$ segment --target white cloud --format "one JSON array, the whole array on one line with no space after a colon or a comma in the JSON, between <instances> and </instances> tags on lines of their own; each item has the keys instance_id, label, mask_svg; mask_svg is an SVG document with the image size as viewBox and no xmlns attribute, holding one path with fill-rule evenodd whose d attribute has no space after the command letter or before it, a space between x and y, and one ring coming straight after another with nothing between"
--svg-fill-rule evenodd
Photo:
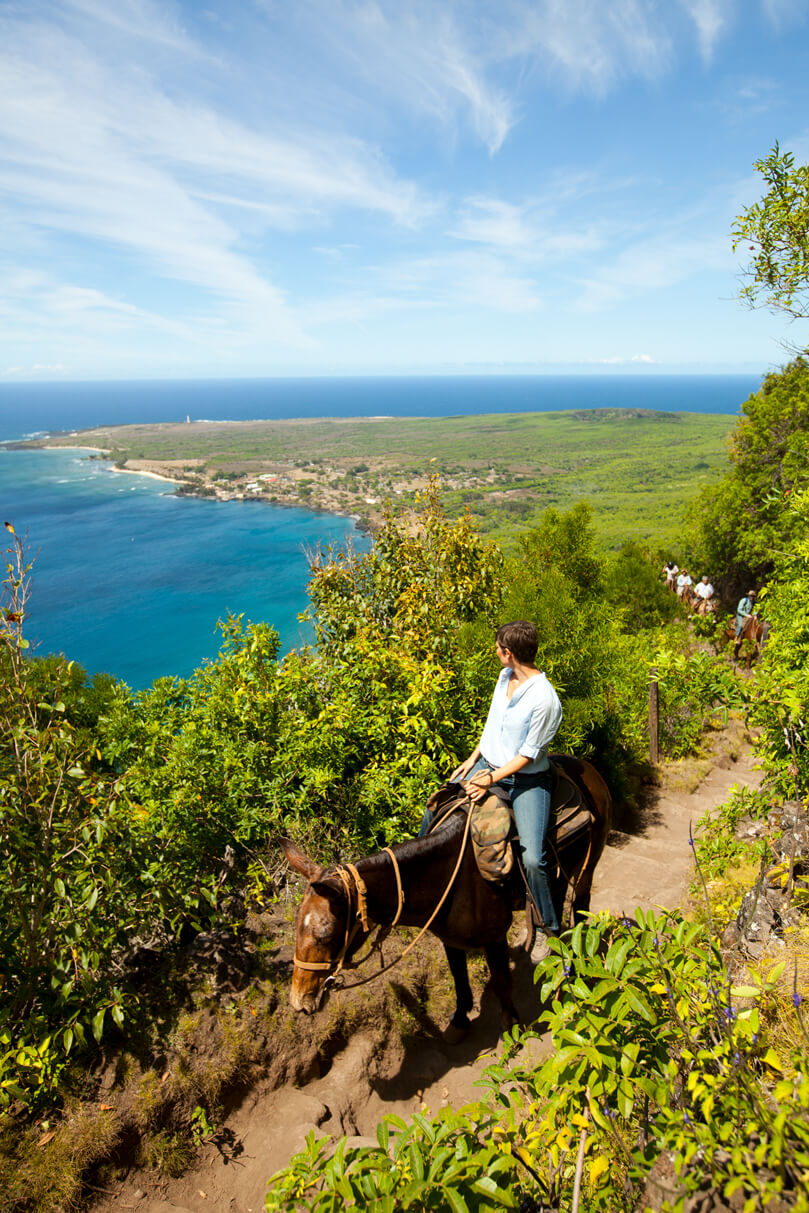
<instances>
[{"instance_id":1,"label":"white cloud","mask_svg":"<svg viewBox=\"0 0 809 1213\"><path fill-rule=\"evenodd\" d=\"M536 311L542 304L533 277L507 259L490 250L471 249L457 252L439 253L410 259L381 268L377 274L389 292L404 298L418 298L421 303L447 308L468 307L513 314Z\"/></svg>"},{"instance_id":2,"label":"white cloud","mask_svg":"<svg viewBox=\"0 0 809 1213\"><path fill-rule=\"evenodd\" d=\"M762 0L762 4L765 14L775 28L779 30L794 22L804 20L806 15L806 7L805 0Z\"/></svg>"},{"instance_id":3,"label":"white cloud","mask_svg":"<svg viewBox=\"0 0 809 1213\"><path fill-rule=\"evenodd\" d=\"M683 6L693 21L697 32L699 48L703 59L707 62L711 60L716 42L728 23L733 6L726 0L682 0Z\"/></svg>"},{"instance_id":4,"label":"white cloud","mask_svg":"<svg viewBox=\"0 0 809 1213\"><path fill-rule=\"evenodd\" d=\"M588 220L580 226L561 223L546 204L532 203L516 205L497 198L471 197L462 208L457 221L449 234L457 239L489 246L503 253L509 253L532 261L572 256L597 249L603 245L604 237L593 221Z\"/></svg>"},{"instance_id":5,"label":"white cloud","mask_svg":"<svg viewBox=\"0 0 809 1213\"><path fill-rule=\"evenodd\" d=\"M597 312L609 308L625 299L650 293L673 286L707 269L731 270L732 260L724 234L696 236L690 234L690 223L672 224L666 232L631 242L584 282L584 289L576 305L582 312Z\"/></svg>"},{"instance_id":6,"label":"white cloud","mask_svg":"<svg viewBox=\"0 0 809 1213\"><path fill-rule=\"evenodd\" d=\"M313 133L268 133L218 113L199 100L177 100L153 79L146 65L122 65L106 60L54 25L0 21L0 106L6 119L0 137L0 186L16 223L57 240L67 235L135 253L152 273L205 289L208 304L224 304L233 320L273 341L302 346L309 342L286 295L243 249L245 236L233 213L247 210L260 225L289 229L317 218L321 224L335 207L375 211L403 226L420 220L431 207L414 185L397 177L375 150L356 139ZM151 20L156 10L146 4L132 2L124 12L128 23ZM83 13L95 10L90 0L76 0ZM159 22L155 27L163 43L169 36Z\"/></svg>"},{"instance_id":7,"label":"white cloud","mask_svg":"<svg viewBox=\"0 0 809 1213\"><path fill-rule=\"evenodd\" d=\"M443 127L452 127L460 113L467 116L475 131L491 153L499 149L516 119L510 96L489 79L489 40L485 33L490 24L483 7L471 11L463 5L436 4L429 0L413 0L405 5L396 0L315 0L297 6L296 15L316 42L324 42L343 71L348 70L353 78L370 84L379 95L396 101L414 112L431 116Z\"/></svg>"},{"instance_id":8,"label":"white cloud","mask_svg":"<svg viewBox=\"0 0 809 1213\"><path fill-rule=\"evenodd\" d=\"M2 373L3 376L16 376L14 377L34 375L49 374L63 375L70 372L71 368L69 364L61 363L54 364L34 364L30 366L11 366L4 369Z\"/></svg>"},{"instance_id":9,"label":"white cloud","mask_svg":"<svg viewBox=\"0 0 809 1213\"><path fill-rule=\"evenodd\" d=\"M513 19L504 21L496 46L503 58L520 57L535 60L538 66L571 91L587 91L602 95L627 75L655 78L669 66L673 52L672 38L656 5L645 0L612 0L608 5L599 0L579 0L574 5L567 0L541 0L537 3L515 0L505 10Z\"/></svg>"},{"instance_id":10,"label":"white cloud","mask_svg":"<svg viewBox=\"0 0 809 1213\"><path fill-rule=\"evenodd\" d=\"M107 25L130 38L136 38L195 58L200 56L200 48L185 32L179 19L179 12L170 0L165 0L159 5L148 0L116 0L115 5L102 0L62 0L64 7L70 9L87 18L92 26Z\"/></svg>"}]
</instances>

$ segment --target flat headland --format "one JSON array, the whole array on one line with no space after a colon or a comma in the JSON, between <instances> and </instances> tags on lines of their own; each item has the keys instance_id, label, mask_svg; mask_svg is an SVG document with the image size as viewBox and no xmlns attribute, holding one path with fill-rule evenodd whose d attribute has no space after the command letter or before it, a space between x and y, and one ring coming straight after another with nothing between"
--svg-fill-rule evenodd
<instances>
[{"instance_id":1,"label":"flat headland","mask_svg":"<svg viewBox=\"0 0 809 1213\"><path fill-rule=\"evenodd\" d=\"M593 506L595 527L608 547L630 540L676 543L684 511L699 489L715 481L726 465L726 439L736 419L728 415L613 408L583 411L434 417L219 421L113 426L45 435L18 446L95 448L89 457L109 459L119 470L150 474L177 483L177 492L227 500L253 500L353 516L371 530L381 525L386 505L411 506L434 475L438 475L449 513L468 509L484 531L511 538L536 524L546 507L566 508L584 499Z\"/></svg>"}]
</instances>

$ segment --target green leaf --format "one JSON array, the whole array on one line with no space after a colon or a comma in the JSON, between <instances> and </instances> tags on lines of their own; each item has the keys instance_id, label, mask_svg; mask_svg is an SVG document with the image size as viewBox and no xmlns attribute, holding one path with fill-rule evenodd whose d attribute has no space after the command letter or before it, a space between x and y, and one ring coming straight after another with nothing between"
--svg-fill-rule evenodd
<instances>
[{"instance_id":1,"label":"green leaf","mask_svg":"<svg viewBox=\"0 0 809 1213\"><path fill-rule=\"evenodd\" d=\"M106 1008L101 1008L93 1018L91 1022L91 1029L96 1042L100 1042L103 1032L103 1026Z\"/></svg>"},{"instance_id":2,"label":"green leaf","mask_svg":"<svg viewBox=\"0 0 809 1213\"><path fill-rule=\"evenodd\" d=\"M469 1208L466 1201L458 1191L451 1186L443 1185L442 1190L449 1206L455 1213L469 1213Z\"/></svg>"},{"instance_id":3,"label":"green leaf","mask_svg":"<svg viewBox=\"0 0 809 1213\"><path fill-rule=\"evenodd\" d=\"M623 989L623 994L630 1006L649 1023L655 1023L655 1017L651 1009L648 1004L632 986L628 985Z\"/></svg>"}]
</instances>

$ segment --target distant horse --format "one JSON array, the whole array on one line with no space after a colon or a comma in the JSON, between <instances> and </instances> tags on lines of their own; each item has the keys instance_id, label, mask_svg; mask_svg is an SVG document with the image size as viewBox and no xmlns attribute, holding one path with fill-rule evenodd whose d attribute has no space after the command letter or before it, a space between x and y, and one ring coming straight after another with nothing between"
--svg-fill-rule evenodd
<instances>
[{"instance_id":1,"label":"distant horse","mask_svg":"<svg viewBox=\"0 0 809 1213\"><path fill-rule=\"evenodd\" d=\"M467 1028L473 1003L467 968L467 950L482 948L486 956L494 991L500 1002L504 1029L514 1025L518 1018L512 999L507 934L520 891L524 905L525 890L518 878L500 885L481 878L471 847L465 846L468 820L466 813L454 812L429 836L399 844L352 864L322 869L289 841L281 842L289 864L310 880L297 913L294 967L290 999L293 1008L307 1013L317 1011L328 983L346 967L376 926L428 927L442 941L455 985L456 1005L447 1039L460 1039ZM564 870L559 869L551 891L561 923L565 914L568 924L588 909L593 875L611 825L611 795L602 778L589 763L572 757L553 755L553 762L576 785L592 818L589 829L563 852Z\"/></svg>"},{"instance_id":2,"label":"distant horse","mask_svg":"<svg viewBox=\"0 0 809 1213\"><path fill-rule=\"evenodd\" d=\"M741 631L737 637L734 622L729 623L727 631L727 638L734 640L734 660L739 661L742 642L747 640L748 644L746 659L746 668L750 669L752 658L759 659L770 630L769 622L760 620L756 614L751 614L746 618Z\"/></svg>"},{"instance_id":3,"label":"distant horse","mask_svg":"<svg viewBox=\"0 0 809 1213\"><path fill-rule=\"evenodd\" d=\"M696 597L696 604L694 608L694 613L703 617L716 614L718 609L717 603L715 597L705 598Z\"/></svg>"}]
</instances>

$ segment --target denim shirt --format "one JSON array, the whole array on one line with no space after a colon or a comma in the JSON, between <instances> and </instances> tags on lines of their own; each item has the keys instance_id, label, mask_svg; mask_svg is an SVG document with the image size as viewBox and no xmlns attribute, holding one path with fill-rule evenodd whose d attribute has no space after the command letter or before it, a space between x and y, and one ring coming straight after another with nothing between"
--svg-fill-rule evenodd
<instances>
[{"instance_id":1,"label":"denim shirt","mask_svg":"<svg viewBox=\"0 0 809 1213\"><path fill-rule=\"evenodd\" d=\"M497 681L480 743L481 754L494 769L510 761L519 754L532 760L520 770L520 774L531 774L546 770L549 766L547 752L562 720L562 708L557 694L543 673L536 674L517 686L509 701L507 690L512 671L504 667Z\"/></svg>"}]
</instances>

